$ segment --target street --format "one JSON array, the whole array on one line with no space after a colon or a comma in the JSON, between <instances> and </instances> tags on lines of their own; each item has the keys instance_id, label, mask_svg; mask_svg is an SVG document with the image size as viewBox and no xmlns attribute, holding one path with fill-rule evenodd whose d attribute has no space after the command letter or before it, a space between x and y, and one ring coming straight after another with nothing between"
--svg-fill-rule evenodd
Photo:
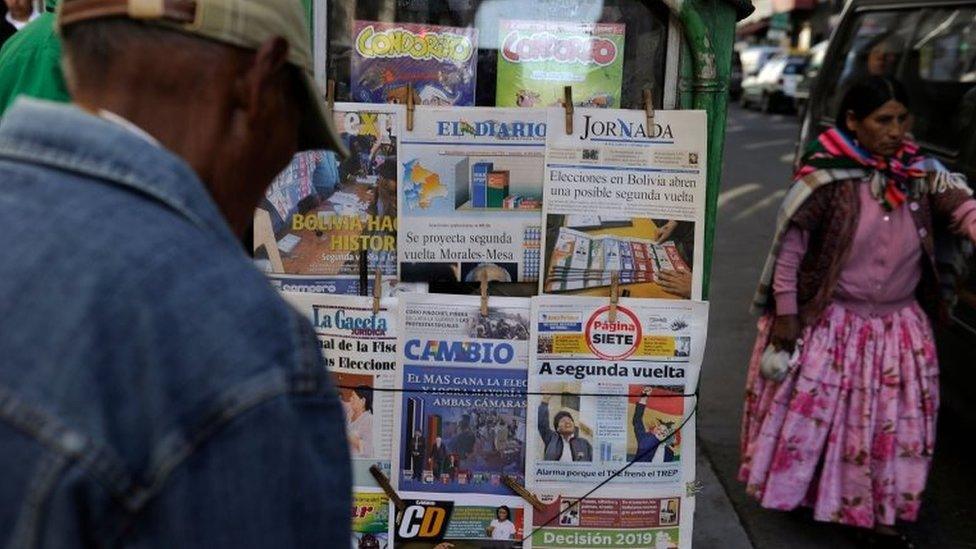
<instances>
[{"instance_id":1,"label":"street","mask_svg":"<svg viewBox=\"0 0 976 549\"><path fill-rule=\"evenodd\" d=\"M713 467L753 546L762 549L785 548L823 548L842 549L866 546L853 529L814 522L809 511L777 512L763 510L744 493L744 486L736 480L739 457L739 433L743 392L748 359L755 337L755 319L748 310L772 236L777 208L788 189L798 124L793 114L765 115L730 105L712 276L709 341L703 368L698 427L702 454ZM903 529L918 548L957 548L976 547L976 507L968 487L976 485L976 474L963 447L973 429L943 404L935 460L919 522ZM695 547L726 547L699 540Z\"/></svg>"}]
</instances>

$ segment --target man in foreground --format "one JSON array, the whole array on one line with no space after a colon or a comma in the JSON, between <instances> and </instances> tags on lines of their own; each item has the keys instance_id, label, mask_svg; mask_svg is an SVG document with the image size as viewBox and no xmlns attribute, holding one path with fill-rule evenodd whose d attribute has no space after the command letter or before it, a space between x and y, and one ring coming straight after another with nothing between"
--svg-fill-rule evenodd
<instances>
[{"instance_id":1,"label":"man in foreground","mask_svg":"<svg viewBox=\"0 0 976 549\"><path fill-rule=\"evenodd\" d=\"M71 107L21 98L0 122L0 231L4 252L0 274L0 543L13 547L145 546L150 547L309 547L349 538L350 472L341 406L324 368L311 328L276 295L267 282L251 266L238 241L267 185L299 149L339 148L310 80L311 59L307 32L299 0L65 0L60 8L66 79L76 103Z\"/></svg>"}]
</instances>

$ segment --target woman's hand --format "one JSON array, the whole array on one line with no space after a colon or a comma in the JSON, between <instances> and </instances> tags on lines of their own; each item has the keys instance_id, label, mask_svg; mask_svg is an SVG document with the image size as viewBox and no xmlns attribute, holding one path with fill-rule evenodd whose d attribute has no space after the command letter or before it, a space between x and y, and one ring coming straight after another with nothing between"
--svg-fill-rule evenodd
<instances>
[{"instance_id":1,"label":"woman's hand","mask_svg":"<svg viewBox=\"0 0 976 549\"><path fill-rule=\"evenodd\" d=\"M775 317L770 337L770 343L778 350L783 350L792 353L801 334L801 326L798 315L783 315Z\"/></svg>"},{"instance_id":2,"label":"woman's hand","mask_svg":"<svg viewBox=\"0 0 976 549\"><path fill-rule=\"evenodd\" d=\"M690 300L692 287L692 276L690 272L682 271L662 271L658 273L658 283L666 292Z\"/></svg>"},{"instance_id":3,"label":"woman's hand","mask_svg":"<svg viewBox=\"0 0 976 549\"><path fill-rule=\"evenodd\" d=\"M658 229L658 232L654 242L659 244L665 242L671 235L678 226L678 222L672 220L668 221Z\"/></svg>"}]
</instances>

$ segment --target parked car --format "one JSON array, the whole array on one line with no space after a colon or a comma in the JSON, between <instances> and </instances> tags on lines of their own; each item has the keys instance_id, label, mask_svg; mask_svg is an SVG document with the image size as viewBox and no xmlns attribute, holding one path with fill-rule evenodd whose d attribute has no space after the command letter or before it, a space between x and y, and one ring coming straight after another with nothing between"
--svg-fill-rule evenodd
<instances>
[{"instance_id":1,"label":"parked car","mask_svg":"<svg viewBox=\"0 0 976 549\"><path fill-rule=\"evenodd\" d=\"M742 92L743 70L740 55L736 52L732 52L732 63L730 75L730 82L729 95L731 100L735 101L739 100Z\"/></svg>"},{"instance_id":2,"label":"parked car","mask_svg":"<svg viewBox=\"0 0 976 549\"><path fill-rule=\"evenodd\" d=\"M797 87L807 63L807 57L792 55L779 55L774 57L764 65L757 75L748 77L743 80L743 88L740 103L745 109L756 104L762 112L789 110L795 109L795 98Z\"/></svg>"},{"instance_id":3,"label":"parked car","mask_svg":"<svg viewBox=\"0 0 976 549\"><path fill-rule=\"evenodd\" d=\"M893 76L902 82L908 91L913 119L912 133L924 152L936 156L952 170L966 175L972 185L976 178L976 0L953 1L949 0L852 0L847 6L827 48L818 76L812 87L806 112L801 124L798 152L825 129L833 125L841 99L852 82L865 75L882 74ZM958 284L958 304L953 311L949 325L936 328L941 362L942 391L945 403L970 421L976 421L976 370L973 363L976 356L976 263L970 258L969 273Z\"/></svg>"},{"instance_id":4,"label":"parked car","mask_svg":"<svg viewBox=\"0 0 976 549\"><path fill-rule=\"evenodd\" d=\"M769 46L752 46L746 48L739 52L740 61L742 66L744 79L746 77L757 75L764 65L774 56L782 52L779 47Z\"/></svg>"},{"instance_id":5,"label":"parked car","mask_svg":"<svg viewBox=\"0 0 976 549\"><path fill-rule=\"evenodd\" d=\"M808 53L809 57L809 61L797 85L795 97L796 107L798 115L801 119L805 114L811 88L822 66L829 42L823 41L810 48Z\"/></svg>"}]
</instances>

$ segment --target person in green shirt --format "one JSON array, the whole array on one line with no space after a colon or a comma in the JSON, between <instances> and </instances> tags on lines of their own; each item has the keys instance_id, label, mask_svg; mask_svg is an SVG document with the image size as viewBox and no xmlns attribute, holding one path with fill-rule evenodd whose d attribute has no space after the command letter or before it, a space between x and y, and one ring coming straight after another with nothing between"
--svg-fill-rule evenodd
<instances>
[{"instance_id":1,"label":"person in green shirt","mask_svg":"<svg viewBox=\"0 0 976 549\"><path fill-rule=\"evenodd\" d=\"M0 50L0 118L19 95L27 95L36 98L60 102L70 102L70 96L61 69L61 44L55 28L55 9L59 0L46 0L46 12L35 19L9 39ZM312 11L312 0L301 0L310 22Z\"/></svg>"},{"instance_id":2,"label":"person in green shirt","mask_svg":"<svg viewBox=\"0 0 976 549\"><path fill-rule=\"evenodd\" d=\"M55 29L55 16L53 12L58 0L47 0L46 11L27 25L8 40L0 50L0 118L18 96L22 94L37 98L61 102L69 102L70 98L61 70L61 45Z\"/></svg>"}]
</instances>

